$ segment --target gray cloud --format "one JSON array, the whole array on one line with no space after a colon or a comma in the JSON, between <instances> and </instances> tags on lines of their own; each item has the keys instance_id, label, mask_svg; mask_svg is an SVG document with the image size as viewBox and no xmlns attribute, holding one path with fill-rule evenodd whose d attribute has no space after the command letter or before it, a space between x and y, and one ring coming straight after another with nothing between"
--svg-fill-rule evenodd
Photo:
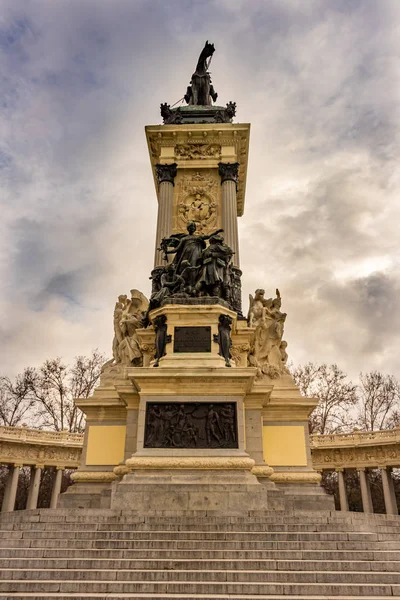
<instances>
[{"instance_id":1,"label":"gray cloud","mask_svg":"<svg viewBox=\"0 0 400 600\"><path fill-rule=\"evenodd\" d=\"M262 284L271 295L279 286L288 316L286 331L292 361L335 361L353 374L378 367L400 376L396 349L399 332L399 267L398 232L399 142L398 5L397 1L291 0L130 2L115 0L111 3L74 0L57 2L11 0L3 2L0 26L2 108L0 120L0 183L2 210L0 229L0 271L3 283L0 302L1 369L9 374L52 355L63 355L67 360L96 346L108 353L112 335L112 308L116 295L135 286L149 294L149 274L152 266L157 205L143 130L145 124L160 123L159 102L173 103L182 96L205 38L215 42L217 50L210 69L221 103L237 100L239 121L252 123L245 216L240 221L244 298Z\"/></svg>"}]
</instances>

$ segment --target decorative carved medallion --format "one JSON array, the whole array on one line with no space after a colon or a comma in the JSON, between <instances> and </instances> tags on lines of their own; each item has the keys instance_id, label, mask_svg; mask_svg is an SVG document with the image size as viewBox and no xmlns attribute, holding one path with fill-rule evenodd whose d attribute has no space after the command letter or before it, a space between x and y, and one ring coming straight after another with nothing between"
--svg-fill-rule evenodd
<instances>
[{"instance_id":1,"label":"decorative carved medallion","mask_svg":"<svg viewBox=\"0 0 400 600\"><path fill-rule=\"evenodd\" d=\"M196 223L198 233L203 234L208 234L217 228L217 205L218 183L216 178L198 173L182 176L179 186L177 212L178 214L178 232L186 232L187 224L191 221Z\"/></svg>"}]
</instances>

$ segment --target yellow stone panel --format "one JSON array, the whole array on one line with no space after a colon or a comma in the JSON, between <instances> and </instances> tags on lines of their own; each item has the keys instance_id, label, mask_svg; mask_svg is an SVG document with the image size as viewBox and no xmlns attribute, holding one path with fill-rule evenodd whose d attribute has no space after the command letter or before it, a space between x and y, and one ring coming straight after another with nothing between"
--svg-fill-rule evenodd
<instances>
[{"instance_id":1,"label":"yellow stone panel","mask_svg":"<svg viewBox=\"0 0 400 600\"><path fill-rule=\"evenodd\" d=\"M263 445L264 459L269 466L307 466L306 444L303 426L263 426Z\"/></svg>"},{"instance_id":2,"label":"yellow stone panel","mask_svg":"<svg viewBox=\"0 0 400 600\"><path fill-rule=\"evenodd\" d=\"M124 459L124 454L126 431L126 426L116 426L89 426L87 451L86 458L86 465L116 465Z\"/></svg>"}]
</instances>

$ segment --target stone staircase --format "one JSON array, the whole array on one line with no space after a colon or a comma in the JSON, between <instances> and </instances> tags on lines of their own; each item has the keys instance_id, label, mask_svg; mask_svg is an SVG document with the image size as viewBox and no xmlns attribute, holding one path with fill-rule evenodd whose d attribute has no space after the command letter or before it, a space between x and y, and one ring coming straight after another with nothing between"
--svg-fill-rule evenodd
<instances>
[{"instance_id":1,"label":"stone staircase","mask_svg":"<svg viewBox=\"0 0 400 600\"><path fill-rule=\"evenodd\" d=\"M143 516L133 512L104 510L40 510L3 513L0 518L0 599L110 599L136 598L210 600L280 599L287 598L310 600L360 597L369 598L400 597L400 518L392 516L329 512L252 512L239 516L227 516L202 512L186 512L181 515L160 512Z\"/></svg>"}]
</instances>

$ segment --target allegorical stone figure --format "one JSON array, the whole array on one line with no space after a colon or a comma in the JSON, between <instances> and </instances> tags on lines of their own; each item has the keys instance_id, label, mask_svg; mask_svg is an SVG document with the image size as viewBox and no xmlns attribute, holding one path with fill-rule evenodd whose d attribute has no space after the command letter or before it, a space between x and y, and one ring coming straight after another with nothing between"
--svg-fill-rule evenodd
<instances>
[{"instance_id":1,"label":"allegorical stone figure","mask_svg":"<svg viewBox=\"0 0 400 600\"><path fill-rule=\"evenodd\" d=\"M197 63L195 72L193 73L190 84L184 97L185 101L190 105L200 105L207 106L211 105L211 100L216 101L218 96L213 87L211 82L211 78L208 69L211 59L215 51L215 46L207 41L200 55Z\"/></svg>"},{"instance_id":2,"label":"allegorical stone figure","mask_svg":"<svg viewBox=\"0 0 400 600\"><path fill-rule=\"evenodd\" d=\"M118 352L120 360L123 364L128 365L140 366L142 363L142 355L136 331L143 326L143 320L149 304L148 300L139 290L133 289L131 292L131 298L127 300L119 323L119 327L122 334L122 339L118 347Z\"/></svg>"},{"instance_id":3,"label":"allegorical stone figure","mask_svg":"<svg viewBox=\"0 0 400 600\"><path fill-rule=\"evenodd\" d=\"M281 297L278 289L276 292L276 299L264 300L264 290L258 289L255 293L255 297L249 311L249 320L255 328L253 345L249 357L249 364L258 368L259 374L275 378L288 373L286 365L287 358L286 347L286 342L282 342L285 321L287 314L281 312Z\"/></svg>"}]
</instances>

